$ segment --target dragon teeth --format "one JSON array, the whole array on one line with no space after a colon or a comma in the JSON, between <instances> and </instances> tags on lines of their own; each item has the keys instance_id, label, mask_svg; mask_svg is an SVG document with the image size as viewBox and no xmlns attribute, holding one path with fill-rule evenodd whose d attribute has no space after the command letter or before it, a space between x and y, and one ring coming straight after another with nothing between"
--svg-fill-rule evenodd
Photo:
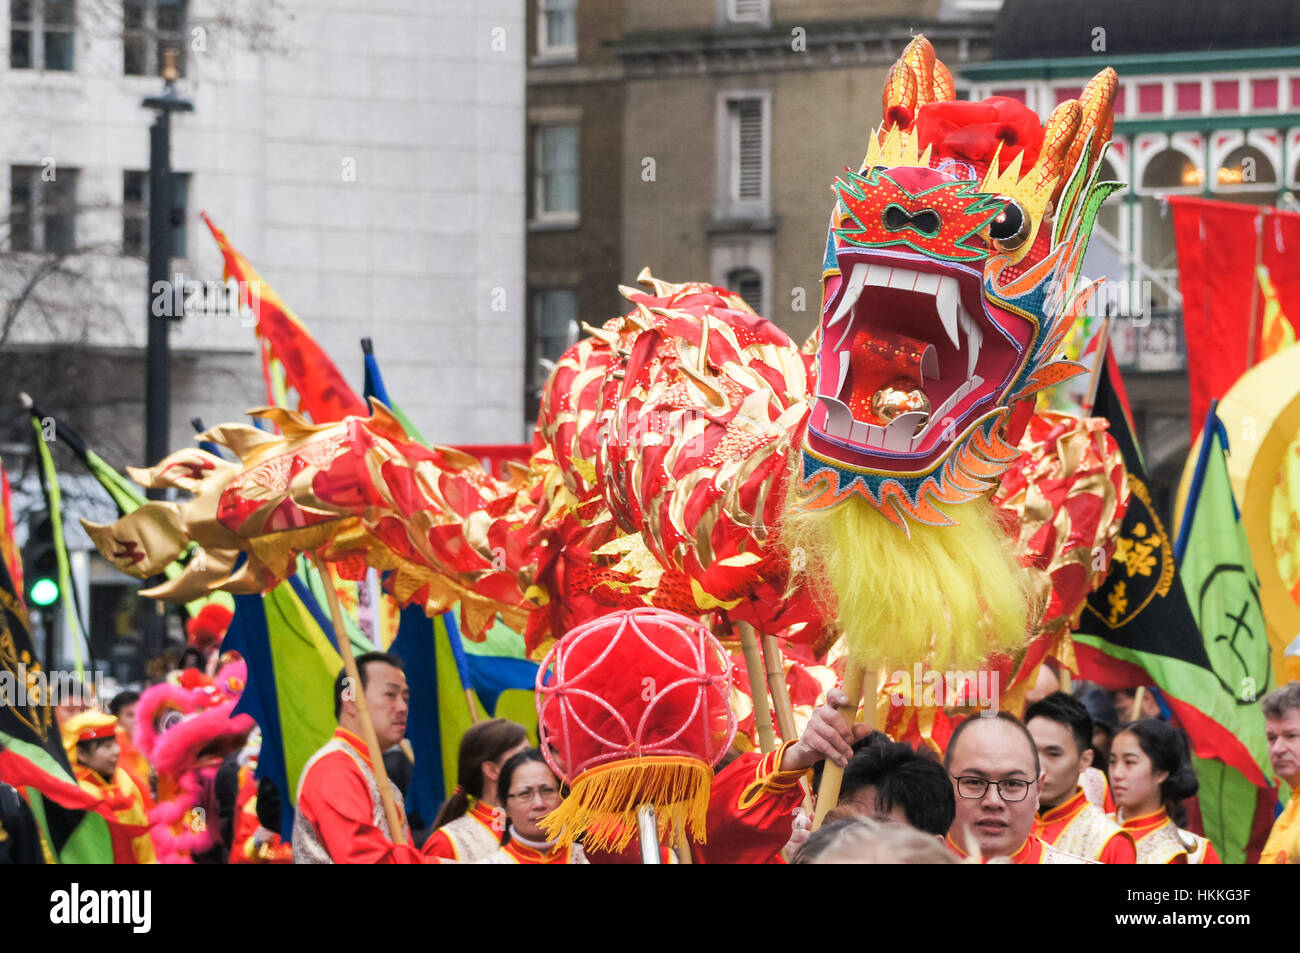
<instances>
[{"instance_id":1,"label":"dragon teeth","mask_svg":"<svg viewBox=\"0 0 1300 953\"><path fill-rule=\"evenodd\" d=\"M960 340L958 332L958 315L960 308L960 296L958 284L954 278L947 276L942 276L934 296L935 304L945 331L954 348L960 350Z\"/></svg>"},{"instance_id":2,"label":"dragon teeth","mask_svg":"<svg viewBox=\"0 0 1300 953\"><path fill-rule=\"evenodd\" d=\"M852 309L860 295L870 267L864 263L858 263L854 267L847 284L839 306L827 326L828 329L834 326L846 316L851 313Z\"/></svg>"}]
</instances>

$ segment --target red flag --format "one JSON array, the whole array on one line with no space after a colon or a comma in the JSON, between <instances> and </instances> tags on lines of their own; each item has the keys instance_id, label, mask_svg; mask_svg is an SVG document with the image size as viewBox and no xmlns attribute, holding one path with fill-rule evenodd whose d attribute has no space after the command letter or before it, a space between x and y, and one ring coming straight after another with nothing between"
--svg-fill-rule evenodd
<instances>
[{"instance_id":1,"label":"red flag","mask_svg":"<svg viewBox=\"0 0 1300 953\"><path fill-rule=\"evenodd\" d=\"M1300 305L1300 215L1269 208L1183 196L1170 197L1177 248L1190 390L1190 420L1193 439L1200 431L1212 399L1222 398L1244 371L1258 362L1262 335L1263 299L1256 293L1257 265L1269 267L1283 310L1292 316ZM1251 327L1251 301L1256 301L1253 334Z\"/></svg>"},{"instance_id":2,"label":"red flag","mask_svg":"<svg viewBox=\"0 0 1300 953\"><path fill-rule=\"evenodd\" d=\"M299 411L308 415L315 424L337 421L351 415L368 417L369 409L350 387L336 366L295 315L228 240L207 214L201 215L214 236L226 261L225 276L241 283L240 304L251 307L256 317L256 332L273 358L283 366L287 382L298 394Z\"/></svg>"}]
</instances>

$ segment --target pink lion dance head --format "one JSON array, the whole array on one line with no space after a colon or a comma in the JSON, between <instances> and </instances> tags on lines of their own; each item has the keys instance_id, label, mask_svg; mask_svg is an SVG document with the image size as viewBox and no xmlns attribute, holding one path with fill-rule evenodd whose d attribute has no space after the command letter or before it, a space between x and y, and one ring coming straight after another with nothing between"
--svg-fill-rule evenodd
<instances>
[{"instance_id":1,"label":"pink lion dance head","mask_svg":"<svg viewBox=\"0 0 1300 953\"><path fill-rule=\"evenodd\" d=\"M193 854L210 849L218 841L214 828L218 817L213 792L216 773L225 756L243 747L256 724L250 716L233 714L246 682L247 670L243 660L225 665L214 678L193 669L173 674L170 680L148 688L140 699L135 742L158 773L158 804L150 814L151 834L160 863L191 863Z\"/></svg>"}]
</instances>

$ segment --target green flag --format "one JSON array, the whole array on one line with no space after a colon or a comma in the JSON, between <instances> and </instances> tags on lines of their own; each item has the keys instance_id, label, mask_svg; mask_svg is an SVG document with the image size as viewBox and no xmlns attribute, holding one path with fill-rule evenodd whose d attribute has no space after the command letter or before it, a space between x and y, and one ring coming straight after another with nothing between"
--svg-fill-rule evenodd
<instances>
[{"instance_id":1,"label":"green flag","mask_svg":"<svg viewBox=\"0 0 1300 953\"><path fill-rule=\"evenodd\" d=\"M1233 495L1226 464L1227 436L1212 406L1206 425L1175 553L1187 598L1218 684L1190 699L1210 719L1227 729L1239 746L1228 758L1195 758L1200 787L1198 798L1206 833L1217 845L1226 863L1245 861L1261 795L1270 793L1260 782L1271 778L1263 714L1256 700L1274 686L1270 647L1259 597L1259 583Z\"/></svg>"}]
</instances>

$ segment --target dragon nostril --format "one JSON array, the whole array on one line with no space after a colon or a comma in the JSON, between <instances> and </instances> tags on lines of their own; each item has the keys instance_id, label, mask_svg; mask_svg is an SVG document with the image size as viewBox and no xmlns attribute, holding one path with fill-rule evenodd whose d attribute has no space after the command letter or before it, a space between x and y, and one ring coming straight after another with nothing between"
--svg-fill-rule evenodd
<instances>
[{"instance_id":1,"label":"dragon nostril","mask_svg":"<svg viewBox=\"0 0 1300 953\"><path fill-rule=\"evenodd\" d=\"M885 209L883 217L883 222L886 228L892 231L900 230L907 227L911 222L911 216L903 209L896 205L890 205Z\"/></svg>"},{"instance_id":2,"label":"dragon nostril","mask_svg":"<svg viewBox=\"0 0 1300 953\"><path fill-rule=\"evenodd\" d=\"M881 215L883 224L887 231L899 231L909 229L931 238L938 234L941 228L941 218L934 209L926 209L913 213L896 204L889 204Z\"/></svg>"},{"instance_id":3,"label":"dragon nostril","mask_svg":"<svg viewBox=\"0 0 1300 953\"><path fill-rule=\"evenodd\" d=\"M940 230L941 222L939 215L935 211L927 209L917 213L912 219L912 223L921 231L925 233L936 233Z\"/></svg>"}]
</instances>

